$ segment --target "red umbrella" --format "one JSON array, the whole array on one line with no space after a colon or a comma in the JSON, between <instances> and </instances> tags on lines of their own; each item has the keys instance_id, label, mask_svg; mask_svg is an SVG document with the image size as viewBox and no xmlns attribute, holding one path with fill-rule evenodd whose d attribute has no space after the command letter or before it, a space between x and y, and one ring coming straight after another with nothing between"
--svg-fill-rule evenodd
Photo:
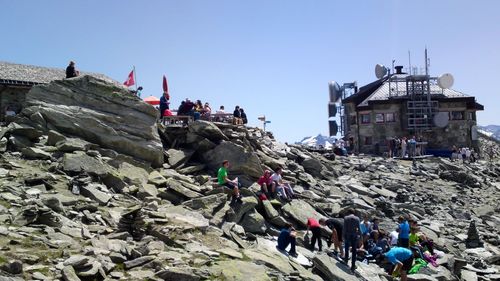
<instances>
[{"instance_id":1,"label":"red umbrella","mask_svg":"<svg viewBox=\"0 0 500 281\"><path fill-rule=\"evenodd\" d=\"M150 96L145 98L144 97L144 101L149 104L154 105L159 105L160 103L160 99L154 96Z\"/></svg>"}]
</instances>

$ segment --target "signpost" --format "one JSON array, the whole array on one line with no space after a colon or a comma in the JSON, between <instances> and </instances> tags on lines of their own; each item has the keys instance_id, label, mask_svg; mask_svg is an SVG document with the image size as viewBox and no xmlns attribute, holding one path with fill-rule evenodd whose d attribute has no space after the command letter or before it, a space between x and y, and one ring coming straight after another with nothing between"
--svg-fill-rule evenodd
<instances>
[{"instance_id":1,"label":"signpost","mask_svg":"<svg viewBox=\"0 0 500 281\"><path fill-rule=\"evenodd\" d=\"M263 116L259 116L258 119L260 121L263 123L263 129L265 133L266 130L266 124L268 124L272 122L270 121L266 121L266 118L264 114Z\"/></svg>"}]
</instances>

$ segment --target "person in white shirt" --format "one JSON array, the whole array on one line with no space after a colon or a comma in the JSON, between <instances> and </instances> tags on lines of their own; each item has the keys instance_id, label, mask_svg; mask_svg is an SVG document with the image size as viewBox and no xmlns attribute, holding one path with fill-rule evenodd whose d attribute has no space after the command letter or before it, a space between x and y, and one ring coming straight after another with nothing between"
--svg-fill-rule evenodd
<instances>
[{"instance_id":1,"label":"person in white shirt","mask_svg":"<svg viewBox=\"0 0 500 281\"><path fill-rule=\"evenodd\" d=\"M276 172L271 175L272 187L271 189L277 191L278 195L282 198L286 200L290 200L294 197L294 193L289 183L283 181L282 176L283 171L281 167L276 168Z\"/></svg>"},{"instance_id":2,"label":"person in white shirt","mask_svg":"<svg viewBox=\"0 0 500 281\"><path fill-rule=\"evenodd\" d=\"M393 231L389 234L390 238L390 243L391 247L396 246L398 243L399 232L399 228Z\"/></svg>"}]
</instances>

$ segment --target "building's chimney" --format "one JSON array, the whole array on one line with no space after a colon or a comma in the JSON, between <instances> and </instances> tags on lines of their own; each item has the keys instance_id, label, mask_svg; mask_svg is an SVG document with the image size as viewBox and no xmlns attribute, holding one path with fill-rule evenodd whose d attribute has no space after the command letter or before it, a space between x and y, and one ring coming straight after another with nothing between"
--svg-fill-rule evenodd
<instances>
[{"instance_id":1,"label":"building's chimney","mask_svg":"<svg viewBox=\"0 0 500 281\"><path fill-rule=\"evenodd\" d=\"M396 74L404 74L402 71L403 67L404 66L395 66L396 72Z\"/></svg>"}]
</instances>

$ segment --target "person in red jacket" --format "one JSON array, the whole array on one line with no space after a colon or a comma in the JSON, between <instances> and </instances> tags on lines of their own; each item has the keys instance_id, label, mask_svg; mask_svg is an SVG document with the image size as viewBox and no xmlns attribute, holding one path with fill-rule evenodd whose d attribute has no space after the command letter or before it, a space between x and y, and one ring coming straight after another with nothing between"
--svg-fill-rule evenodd
<instances>
[{"instance_id":1,"label":"person in red jacket","mask_svg":"<svg viewBox=\"0 0 500 281\"><path fill-rule=\"evenodd\" d=\"M307 233L310 229L312 233L312 235L310 249L312 251L314 251L316 242L316 240L318 244L318 248L321 253L322 249L321 230L321 226L318 221L312 218L308 218L307 223Z\"/></svg>"}]
</instances>

